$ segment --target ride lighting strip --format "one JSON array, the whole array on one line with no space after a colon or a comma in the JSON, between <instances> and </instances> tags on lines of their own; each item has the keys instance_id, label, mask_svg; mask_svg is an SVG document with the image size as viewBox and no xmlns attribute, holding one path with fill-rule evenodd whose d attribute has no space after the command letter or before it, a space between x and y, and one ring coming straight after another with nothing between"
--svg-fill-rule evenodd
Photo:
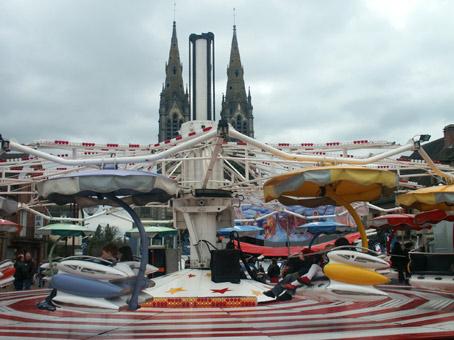
<instances>
[{"instance_id":1,"label":"ride lighting strip","mask_svg":"<svg viewBox=\"0 0 454 340\"><path fill-rule=\"evenodd\" d=\"M69 166L80 165L90 165L113 164L121 164L143 162L150 162L157 161L198 144L199 143L210 139L217 136L217 132L215 129L207 128L204 134L191 138L186 141L155 154L148 154L136 156L116 157L107 157L107 155L101 158L66 159L49 154L15 142L10 142L10 148L14 150L32 155L56 163Z\"/></svg>"},{"instance_id":2,"label":"ride lighting strip","mask_svg":"<svg viewBox=\"0 0 454 340\"><path fill-rule=\"evenodd\" d=\"M147 307L170 308L216 308L239 307L253 307L257 306L257 298L249 296L247 297L155 297L152 299L141 304L142 309Z\"/></svg>"},{"instance_id":3,"label":"ride lighting strip","mask_svg":"<svg viewBox=\"0 0 454 340\"><path fill-rule=\"evenodd\" d=\"M414 143L410 142L407 144L385 152L366 158L348 158L327 156L294 154L283 151L244 135L229 126L229 130L228 133L229 137L237 139L247 144L249 144L272 154L272 155L281 159L290 160L316 162L342 164L350 164L363 165L373 163L398 154L415 149Z\"/></svg>"},{"instance_id":4,"label":"ride lighting strip","mask_svg":"<svg viewBox=\"0 0 454 340\"><path fill-rule=\"evenodd\" d=\"M28 175L36 171L32 176L42 177L43 171L51 170L43 167L46 162L51 162L66 166L95 165L107 163L119 164L149 162L165 159L174 154L192 147L198 143L203 142L215 137L217 133L213 125L200 129L194 129L183 136L179 135L174 138L158 143L145 145L129 143L123 145L114 143L100 144L92 142L82 142L76 143L65 140L39 141L26 146L10 141L10 148L30 154L29 156L12 160L0 160L0 168L16 172L21 172L23 166L31 166L34 170L27 170ZM231 142L223 141L226 147L236 147L240 146L257 148L285 161L330 162L352 164L367 164L379 161L396 154L413 149L411 144L400 146L384 141L358 140L346 143L338 142L328 142L323 144L309 143L294 144L288 143L268 144L260 142L241 134L230 126L229 131L230 137L237 138L238 142ZM356 158L352 155L346 154L336 155L327 155L327 151L332 152L331 148L369 147L374 145L380 147L394 147L390 151L367 158ZM403 166L412 167L425 164L425 161L404 161L398 160L391 164L380 164L378 168L393 169ZM70 149L74 152L54 155L37 150L45 147ZM67 167L57 167L56 171L73 170ZM283 150L294 152L305 152L310 154L293 154ZM83 158L73 159L75 153ZM449 169L439 165L437 165L444 170ZM270 161L262 163L270 165Z\"/></svg>"},{"instance_id":5,"label":"ride lighting strip","mask_svg":"<svg viewBox=\"0 0 454 340\"><path fill-rule=\"evenodd\" d=\"M130 143L126 144L110 143L103 144L91 142L73 142L66 140L56 140L52 141L44 140L34 142L30 144L30 146L39 147L52 148L71 149L75 148L80 149L84 149L88 151L94 151L95 154L100 151L104 152L117 151L148 151L165 147L173 146L179 143L190 140L194 138L202 135L216 128L209 126L198 130L191 131L184 136L179 135L171 139L166 140L159 143L149 144L147 145ZM66 155L67 158L70 155Z\"/></svg>"},{"instance_id":6,"label":"ride lighting strip","mask_svg":"<svg viewBox=\"0 0 454 340\"><path fill-rule=\"evenodd\" d=\"M42 140L33 142L28 146L49 148L70 149L78 149L87 150L93 154L97 154L100 152L109 152L113 150L120 151L149 151L157 148L171 146L175 145L180 142L205 133L214 128L212 127L206 127L206 128L194 130L184 136L179 135L171 139L166 140L159 143L149 144L140 144L130 143L126 144L110 143L105 144L90 142L74 142L66 140ZM344 142L308 143L265 143L278 149L294 151L303 150L308 151L323 150L336 151L344 149L373 148L379 148L388 147L395 148L399 146L393 142L384 141L360 140L354 140L356 141ZM225 141L224 144L233 146L240 145L244 145L244 142L229 142ZM66 157L71 155L66 154L57 156Z\"/></svg>"}]
</instances>

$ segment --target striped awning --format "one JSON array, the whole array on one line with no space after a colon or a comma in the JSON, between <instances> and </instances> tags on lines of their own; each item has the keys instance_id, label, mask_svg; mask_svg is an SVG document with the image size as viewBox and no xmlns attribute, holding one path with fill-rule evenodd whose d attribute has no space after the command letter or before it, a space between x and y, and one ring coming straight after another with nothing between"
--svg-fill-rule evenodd
<instances>
[{"instance_id":1,"label":"striped awning","mask_svg":"<svg viewBox=\"0 0 454 340\"><path fill-rule=\"evenodd\" d=\"M2 219L0 219L0 232L8 232L13 233L18 232L21 230L21 226L14 222L8 220Z\"/></svg>"},{"instance_id":2,"label":"striped awning","mask_svg":"<svg viewBox=\"0 0 454 340\"><path fill-rule=\"evenodd\" d=\"M404 230L420 230L424 228L424 226L415 223L415 215L411 214L388 214L380 216L373 218L369 226L376 229L383 229Z\"/></svg>"}]
</instances>

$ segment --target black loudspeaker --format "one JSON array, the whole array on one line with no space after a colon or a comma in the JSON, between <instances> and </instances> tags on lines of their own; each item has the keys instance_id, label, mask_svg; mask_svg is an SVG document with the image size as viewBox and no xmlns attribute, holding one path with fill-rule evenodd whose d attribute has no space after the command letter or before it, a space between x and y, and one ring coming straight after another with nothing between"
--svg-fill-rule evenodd
<instances>
[{"instance_id":1,"label":"black loudspeaker","mask_svg":"<svg viewBox=\"0 0 454 340\"><path fill-rule=\"evenodd\" d=\"M240 259L240 252L235 249L225 249L221 250L213 250L211 253L211 261L210 265L211 273L211 277L212 281L218 283L222 282L226 282L239 283L241 278Z\"/></svg>"},{"instance_id":2,"label":"black loudspeaker","mask_svg":"<svg viewBox=\"0 0 454 340\"><path fill-rule=\"evenodd\" d=\"M149 252L149 264L150 264L158 268L158 272L153 273L153 277L157 277L166 274L166 250L164 249L150 249Z\"/></svg>"}]
</instances>

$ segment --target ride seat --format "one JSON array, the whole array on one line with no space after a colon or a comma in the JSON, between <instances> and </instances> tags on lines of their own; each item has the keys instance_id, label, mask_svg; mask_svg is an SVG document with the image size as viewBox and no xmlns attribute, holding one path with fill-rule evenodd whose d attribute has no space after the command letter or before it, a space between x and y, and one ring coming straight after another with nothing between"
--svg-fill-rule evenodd
<instances>
[{"instance_id":1,"label":"ride seat","mask_svg":"<svg viewBox=\"0 0 454 340\"><path fill-rule=\"evenodd\" d=\"M127 277L133 277L137 275L133 270L129 264L120 262L116 264L112 267L114 268L121 271L127 275Z\"/></svg>"}]
</instances>

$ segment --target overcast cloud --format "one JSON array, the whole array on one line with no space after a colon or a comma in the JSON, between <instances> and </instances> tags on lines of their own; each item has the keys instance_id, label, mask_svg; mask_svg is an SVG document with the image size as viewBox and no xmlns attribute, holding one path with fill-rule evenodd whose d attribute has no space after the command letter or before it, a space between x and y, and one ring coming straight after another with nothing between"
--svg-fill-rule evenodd
<instances>
[{"instance_id":1,"label":"overcast cloud","mask_svg":"<svg viewBox=\"0 0 454 340\"><path fill-rule=\"evenodd\" d=\"M268 142L320 142L362 139L383 139L402 143L417 133L429 133L435 138L441 137L443 126L454 122L454 1L411 1L407 0L343 1L207 1L178 1L176 13L177 30L185 84L188 80L188 34L212 31L216 37L217 117L220 110L220 98L226 87L226 73L232 33L232 8L236 7L239 46L244 69L246 86L250 86L254 109L256 138ZM40 139L67 139L76 141L153 143L157 141L159 96L165 76L164 67L168 57L173 16L173 1L160 1L2 0L0 4L0 132L5 137L24 142Z\"/></svg>"}]
</instances>

